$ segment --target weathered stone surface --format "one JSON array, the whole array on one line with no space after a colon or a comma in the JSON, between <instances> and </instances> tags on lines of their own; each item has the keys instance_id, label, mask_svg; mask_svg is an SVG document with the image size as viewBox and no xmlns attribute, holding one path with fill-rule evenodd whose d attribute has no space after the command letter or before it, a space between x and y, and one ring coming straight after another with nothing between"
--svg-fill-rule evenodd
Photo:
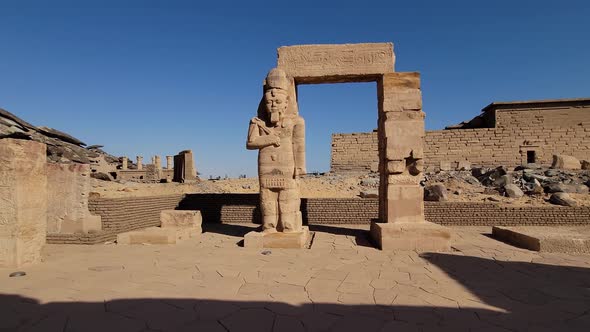
<instances>
[{"instance_id":1,"label":"weathered stone surface","mask_svg":"<svg viewBox=\"0 0 590 332\"><path fill-rule=\"evenodd\" d=\"M384 250L421 251L450 251L451 234L449 229L440 225L428 222L406 222L380 223L372 222L370 231L372 236L378 247Z\"/></svg>"},{"instance_id":2,"label":"weathered stone surface","mask_svg":"<svg viewBox=\"0 0 590 332\"><path fill-rule=\"evenodd\" d=\"M202 217L200 211L192 210L163 210L160 214L161 228L176 227L196 227L200 229L202 224Z\"/></svg>"},{"instance_id":3,"label":"weathered stone surface","mask_svg":"<svg viewBox=\"0 0 590 332\"><path fill-rule=\"evenodd\" d=\"M569 206L577 206L577 202L566 193L562 192L558 192L551 195L549 202L556 205Z\"/></svg>"},{"instance_id":4,"label":"weathered stone surface","mask_svg":"<svg viewBox=\"0 0 590 332\"><path fill-rule=\"evenodd\" d=\"M553 157L552 168L561 169L580 169L581 165L580 161L576 158L572 156L564 155L553 155Z\"/></svg>"},{"instance_id":5,"label":"weathered stone surface","mask_svg":"<svg viewBox=\"0 0 590 332\"><path fill-rule=\"evenodd\" d=\"M47 233L85 233L102 230L101 217L89 213L88 206L88 198L91 187L90 182L90 167L86 164L69 164L47 163Z\"/></svg>"},{"instance_id":6,"label":"weathered stone surface","mask_svg":"<svg viewBox=\"0 0 590 332\"><path fill-rule=\"evenodd\" d=\"M379 196L378 190L376 189L371 189L369 190L365 190L360 192L360 197L363 198L378 198Z\"/></svg>"},{"instance_id":7,"label":"weathered stone surface","mask_svg":"<svg viewBox=\"0 0 590 332\"><path fill-rule=\"evenodd\" d=\"M292 95L293 81L283 70L275 68L268 73L264 83L264 95L258 109L258 116L251 119L249 126L246 147L251 150L259 150L258 165L258 170L260 189L260 203L262 218L262 227L264 231L272 231L301 232L302 226L300 207L299 177L305 174L305 124L303 118L298 115L296 107L291 107L296 101L296 97Z\"/></svg>"},{"instance_id":8,"label":"weathered stone surface","mask_svg":"<svg viewBox=\"0 0 590 332\"><path fill-rule=\"evenodd\" d=\"M519 198L523 196L524 196L524 192L515 184L510 183L510 184L505 185L504 188L503 188L506 195L507 196L511 198Z\"/></svg>"},{"instance_id":9,"label":"weathered stone surface","mask_svg":"<svg viewBox=\"0 0 590 332\"><path fill-rule=\"evenodd\" d=\"M376 75L394 71L394 56L392 43L363 43L365 44L311 45L283 46L278 49L277 67L283 70L290 76L294 78L297 83L338 82L354 81L370 79L374 80Z\"/></svg>"},{"instance_id":10,"label":"weathered stone surface","mask_svg":"<svg viewBox=\"0 0 590 332\"><path fill-rule=\"evenodd\" d=\"M555 193L559 192L570 193L579 193L584 194L589 192L588 187L582 184L573 184L555 183L551 183L545 186L545 191L548 193Z\"/></svg>"},{"instance_id":11,"label":"weathered stone surface","mask_svg":"<svg viewBox=\"0 0 590 332\"><path fill-rule=\"evenodd\" d=\"M249 248L304 248L309 237L309 229L307 226L303 226L300 232L259 232L253 231L246 234L244 238L244 247Z\"/></svg>"},{"instance_id":12,"label":"weathered stone surface","mask_svg":"<svg viewBox=\"0 0 590 332\"><path fill-rule=\"evenodd\" d=\"M47 226L47 176L46 149L45 145L37 142L13 139L0 139L0 267L18 267L30 264L37 263L40 259L40 254L45 241Z\"/></svg>"},{"instance_id":13,"label":"weathered stone surface","mask_svg":"<svg viewBox=\"0 0 590 332\"><path fill-rule=\"evenodd\" d=\"M571 229L566 227L554 228L525 226L519 227L502 227L494 226L492 230L492 234L495 238L522 248L536 251L566 253L590 253L590 227L585 232L581 232L579 228L575 229Z\"/></svg>"},{"instance_id":14,"label":"weathered stone surface","mask_svg":"<svg viewBox=\"0 0 590 332\"><path fill-rule=\"evenodd\" d=\"M584 170L590 170L590 161L584 160L582 160L581 163L581 169Z\"/></svg>"},{"instance_id":15,"label":"weathered stone surface","mask_svg":"<svg viewBox=\"0 0 590 332\"><path fill-rule=\"evenodd\" d=\"M448 200L447 191L446 187L442 184L433 184L435 185L428 186L424 188L424 200L427 201L446 201Z\"/></svg>"},{"instance_id":16,"label":"weathered stone surface","mask_svg":"<svg viewBox=\"0 0 590 332\"><path fill-rule=\"evenodd\" d=\"M140 230L133 231L117 234L117 244L123 245L144 244L176 244L181 241L200 236L201 234L201 228L194 227L190 228L186 227L169 227L165 228L157 227L151 227Z\"/></svg>"}]
</instances>

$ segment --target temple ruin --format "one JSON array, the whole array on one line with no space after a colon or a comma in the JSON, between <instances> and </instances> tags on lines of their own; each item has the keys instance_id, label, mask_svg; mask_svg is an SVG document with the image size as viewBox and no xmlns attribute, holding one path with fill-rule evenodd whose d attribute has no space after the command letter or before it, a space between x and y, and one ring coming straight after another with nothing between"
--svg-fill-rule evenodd
<instances>
[{"instance_id":1,"label":"temple ruin","mask_svg":"<svg viewBox=\"0 0 590 332\"><path fill-rule=\"evenodd\" d=\"M590 160L590 99L586 98L510 102L494 102L482 109L481 114L470 120L454 126L448 126L443 130L425 131L424 164L429 169L437 169L448 170L460 168L460 164L477 166L494 167L500 165L514 167L531 163L551 165L553 155L561 154L573 156L580 160ZM365 133L333 134L332 139L330 171L336 173L359 172L376 172L379 159L378 154L378 132Z\"/></svg>"}]
</instances>

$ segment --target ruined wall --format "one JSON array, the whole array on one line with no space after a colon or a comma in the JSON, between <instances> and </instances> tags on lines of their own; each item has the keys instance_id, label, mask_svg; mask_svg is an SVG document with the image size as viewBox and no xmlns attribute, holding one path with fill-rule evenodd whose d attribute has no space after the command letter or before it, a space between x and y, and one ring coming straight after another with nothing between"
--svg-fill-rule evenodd
<instances>
[{"instance_id":1,"label":"ruined wall","mask_svg":"<svg viewBox=\"0 0 590 332\"><path fill-rule=\"evenodd\" d=\"M64 243L93 244L113 241L118 233L146 227L159 225L160 211L170 209L200 210L205 223L241 223L260 222L258 203L259 199L258 194L191 194L150 197L118 198L111 199L103 198L92 198L89 202L90 209L94 214L101 215L103 220L103 231L90 234L47 234L47 243ZM590 207L508 207L491 203L425 202L425 217L429 221L445 225L477 225L482 226L505 225L590 225ZM305 224L367 224L378 217L379 204L377 199L342 198L302 199L301 209Z\"/></svg>"},{"instance_id":2,"label":"ruined wall","mask_svg":"<svg viewBox=\"0 0 590 332\"><path fill-rule=\"evenodd\" d=\"M47 233L70 233L96 231L101 229L101 221L100 216L91 215L88 209L88 198L90 187L90 165L86 164L71 164L47 163Z\"/></svg>"},{"instance_id":3,"label":"ruined wall","mask_svg":"<svg viewBox=\"0 0 590 332\"><path fill-rule=\"evenodd\" d=\"M487 166L503 165L513 167L527 162L527 151L535 151L536 163L543 164L551 164L553 154L562 154L571 155L579 159L590 160L590 106L561 109L517 110L496 110L496 128L459 129L427 131L425 139L425 163L427 167L438 167L441 162L469 161L472 165ZM369 158L367 151L376 151L377 146L367 146L367 142L372 142L377 139L377 133L357 133L353 134L333 134L331 172L346 172L370 169L372 164L378 161L377 151ZM359 156L358 160L353 156Z\"/></svg>"},{"instance_id":4,"label":"ruined wall","mask_svg":"<svg viewBox=\"0 0 590 332\"><path fill-rule=\"evenodd\" d=\"M102 243L116 239L116 235L120 233L148 227L160 225L160 211L165 210L175 209L184 196L180 195L170 195L168 196L157 196L125 198L90 198L88 202L89 211L93 214L102 217L102 230L88 234L57 234L55 233L47 235L47 243L66 243L91 244Z\"/></svg>"},{"instance_id":5,"label":"ruined wall","mask_svg":"<svg viewBox=\"0 0 590 332\"><path fill-rule=\"evenodd\" d=\"M331 167L332 171L343 172L378 172L378 139L376 131L369 133L335 134L332 134Z\"/></svg>"}]
</instances>

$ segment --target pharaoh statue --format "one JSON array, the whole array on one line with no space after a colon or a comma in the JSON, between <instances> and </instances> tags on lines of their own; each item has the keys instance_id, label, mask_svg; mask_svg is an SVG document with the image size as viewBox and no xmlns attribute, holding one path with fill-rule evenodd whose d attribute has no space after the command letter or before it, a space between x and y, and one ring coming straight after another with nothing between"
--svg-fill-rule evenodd
<instances>
[{"instance_id":1,"label":"pharaoh statue","mask_svg":"<svg viewBox=\"0 0 590 332\"><path fill-rule=\"evenodd\" d=\"M260 204L262 215L262 227L263 233L273 233L278 232L293 233L302 231L302 222L300 206L299 177L305 174L305 127L303 118L298 115L297 108L294 101L290 100L293 81L280 69L274 68L268 74L265 80L263 98L258 109L258 115L250 121L247 140L247 149L258 149L258 171L260 187Z\"/></svg>"}]
</instances>

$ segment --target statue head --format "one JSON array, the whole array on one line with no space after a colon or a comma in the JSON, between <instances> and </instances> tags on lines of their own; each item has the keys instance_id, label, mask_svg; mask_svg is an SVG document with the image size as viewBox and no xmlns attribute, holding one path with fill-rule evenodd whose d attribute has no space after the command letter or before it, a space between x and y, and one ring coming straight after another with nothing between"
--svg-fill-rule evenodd
<instances>
[{"instance_id":1,"label":"statue head","mask_svg":"<svg viewBox=\"0 0 590 332\"><path fill-rule=\"evenodd\" d=\"M274 67L268 74L265 80L264 89L264 100L268 119L273 125L278 123L283 118L287 112L289 100L289 95L288 91L290 84L290 82L283 70Z\"/></svg>"}]
</instances>

